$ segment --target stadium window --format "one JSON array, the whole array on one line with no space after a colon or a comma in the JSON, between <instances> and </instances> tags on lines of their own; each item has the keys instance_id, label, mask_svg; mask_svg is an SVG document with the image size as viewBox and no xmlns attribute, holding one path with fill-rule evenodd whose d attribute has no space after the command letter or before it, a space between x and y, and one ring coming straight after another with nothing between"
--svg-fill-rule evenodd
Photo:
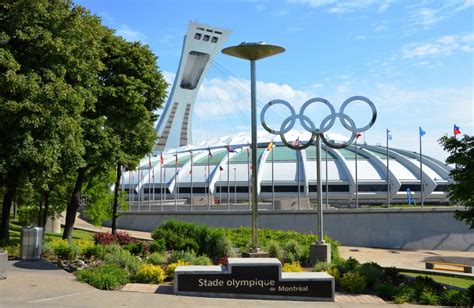
<instances>
[{"instance_id":1,"label":"stadium window","mask_svg":"<svg viewBox=\"0 0 474 308\"><path fill-rule=\"evenodd\" d=\"M215 33L223 35L221 34L223 33L219 31L215 31Z\"/></svg>"},{"instance_id":2,"label":"stadium window","mask_svg":"<svg viewBox=\"0 0 474 308\"><path fill-rule=\"evenodd\" d=\"M201 33L195 33L194 38L194 39L199 40L201 39L202 35Z\"/></svg>"},{"instance_id":3,"label":"stadium window","mask_svg":"<svg viewBox=\"0 0 474 308\"><path fill-rule=\"evenodd\" d=\"M420 191L420 185L418 184L402 184L399 190L401 192L406 192L408 188L409 189L413 192L416 191Z\"/></svg>"},{"instance_id":4,"label":"stadium window","mask_svg":"<svg viewBox=\"0 0 474 308\"><path fill-rule=\"evenodd\" d=\"M209 35L205 35L204 34L203 41L207 41L205 42L209 41L210 37Z\"/></svg>"},{"instance_id":5,"label":"stadium window","mask_svg":"<svg viewBox=\"0 0 474 308\"><path fill-rule=\"evenodd\" d=\"M218 38L214 36L211 38L211 42L213 43L217 43L218 39Z\"/></svg>"},{"instance_id":6,"label":"stadium window","mask_svg":"<svg viewBox=\"0 0 474 308\"><path fill-rule=\"evenodd\" d=\"M448 185L437 185L435 189L433 190L438 192L440 191L443 192L447 192L448 190Z\"/></svg>"},{"instance_id":7,"label":"stadium window","mask_svg":"<svg viewBox=\"0 0 474 308\"><path fill-rule=\"evenodd\" d=\"M387 191L387 187L386 185L372 184L361 184L363 185L358 185L358 191L361 192L385 192Z\"/></svg>"}]
</instances>

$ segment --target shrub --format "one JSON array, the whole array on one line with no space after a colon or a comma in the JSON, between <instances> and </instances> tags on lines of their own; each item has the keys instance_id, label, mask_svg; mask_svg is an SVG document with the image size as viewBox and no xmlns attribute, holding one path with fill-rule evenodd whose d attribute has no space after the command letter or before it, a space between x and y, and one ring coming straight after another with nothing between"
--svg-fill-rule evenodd
<instances>
[{"instance_id":1,"label":"shrub","mask_svg":"<svg viewBox=\"0 0 474 308\"><path fill-rule=\"evenodd\" d=\"M192 263L192 262L196 256L194 252L192 251L183 251L179 250L177 251L173 251L169 257L168 260L169 263L175 263L179 261L183 261L185 262Z\"/></svg>"},{"instance_id":2,"label":"shrub","mask_svg":"<svg viewBox=\"0 0 474 308\"><path fill-rule=\"evenodd\" d=\"M96 288L104 290L110 290L115 289L128 282L128 275L127 271L126 271L116 264L106 264L108 263L102 265L95 269L85 269L77 271L76 274L78 280L89 284Z\"/></svg>"},{"instance_id":3,"label":"shrub","mask_svg":"<svg viewBox=\"0 0 474 308\"><path fill-rule=\"evenodd\" d=\"M95 233L93 237L94 239L95 244L108 245L119 243L117 241L117 239L113 234L109 233L105 233L99 232L101 233Z\"/></svg>"},{"instance_id":4,"label":"shrub","mask_svg":"<svg viewBox=\"0 0 474 308\"><path fill-rule=\"evenodd\" d=\"M104 259L106 262L116 264L120 266L121 268L125 269L133 275L136 273L140 265L140 261L135 256L131 255L129 251L123 249L119 249L114 252L105 256Z\"/></svg>"},{"instance_id":5,"label":"shrub","mask_svg":"<svg viewBox=\"0 0 474 308\"><path fill-rule=\"evenodd\" d=\"M347 273L343 275L340 281L341 288L345 291L354 294L361 293L365 288L367 284L364 277L357 272L347 272Z\"/></svg>"},{"instance_id":6,"label":"shrub","mask_svg":"<svg viewBox=\"0 0 474 308\"><path fill-rule=\"evenodd\" d=\"M76 257L79 252L79 248L73 244L68 242L64 240L65 241L59 242L53 246L54 253L58 259L63 260L72 260Z\"/></svg>"},{"instance_id":7,"label":"shrub","mask_svg":"<svg viewBox=\"0 0 474 308\"><path fill-rule=\"evenodd\" d=\"M421 294L422 292L427 291L431 292L432 293L439 294L441 293L443 289L440 284L436 283L431 277L423 276L418 276L410 283L411 287L415 290L415 297L418 298Z\"/></svg>"},{"instance_id":8,"label":"shrub","mask_svg":"<svg viewBox=\"0 0 474 308\"><path fill-rule=\"evenodd\" d=\"M271 240L268 244L267 250L270 257L272 257L276 258L280 260L283 260L284 252L279 243L273 240Z\"/></svg>"},{"instance_id":9,"label":"shrub","mask_svg":"<svg viewBox=\"0 0 474 308\"><path fill-rule=\"evenodd\" d=\"M371 262L369 263L365 263L361 265L358 269L358 271L365 279L367 283L367 287L371 289L372 289L377 282L381 281L384 275L384 270L377 263Z\"/></svg>"},{"instance_id":10,"label":"shrub","mask_svg":"<svg viewBox=\"0 0 474 308\"><path fill-rule=\"evenodd\" d=\"M174 272L178 266L188 266L192 264L189 262L181 261L177 261L179 262L172 263L167 266L166 270L166 274L172 281L174 278Z\"/></svg>"},{"instance_id":11,"label":"shrub","mask_svg":"<svg viewBox=\"0 0 474 308\"><path fill-rule=\"evenodd\" d=\"M21 245L17 244L10 243L4 247L5 249L8 253L8 257L9 259L18 258L20 257L20 246Z\"/></svg>"},{"instance_id":12,"label":"shrub","mask_svg":"<svg viewBox=\"0 0 474 308\"><path fill-rule=\"evenodd\" d=\"M232 244L231 240L226 237L222 234L214 234L212 237L212 242L216 244L210 247L212 248L208 250L207 251L211 257L215 259L225 257L230 257L234 256L234 253Z\"/></svg>"},{"instance_id":13,"label":"shrub","mask_svg":"<svg viewBox=\"0 0 474 308\"><path fill-rule=\"evenodd\" d=\"M474 306L474 284L472 285L467 289L468 295L470 298L471 302L471 306Z\"/></svg>"},{"instance_id":14,"label":"shrub","mask_svg":"<svg viewBox=\"0 0 474 308\"><path fill-rule=\"evenodd\" d=\"M104 255L118 253L116 252L122 250L122 248L117 244L113 244L111 245L102 245L104 251Z\"/></svg>"},{"instance_id":15,"label":"shrub","mask_svg":"<svg viewBox=\"0 0 474 308\"><path fill-rule=\"evenodd\" d=\"M326 270L324 271L326 272L333 277L334 277L336 285L339 285L340 283L341 275L338 269L334 267Z\"/></svg>"},{"instance_id":16,"label":"shrub","mask_svg":"<svg viewBox=\"0 0 474 308\"><path fill-rule=\"evenodd\" d=\"M393 298L394 303L399 304L409 303L415 299L415 289L414 289L407 285L401 285L397 290Z\"/></svg>"},{"instance_id":17,"label":"shrub","mask_svg":"<svg viewBox=\"0 0 474 308\"><path fill-rule=\"evenodd\" d=\"M164 281L165 275L165 274L162 268L158 265L146 264L142 264L144 265L141 265L136 274L135 279L137 282L146 283L159 284Z\"/></svg>"},{"instance_id":18,"label":"shrub","mask_svg":"<svg viewBox=\"0 0 474 308\"><path fill-rule=\"evenodd\" d=\"M320 272L325 271L325 272L330 269L334 267L334 265L330 263L326 262L320 262L316 263L313 269L314 272Z\"/></svg>"},{"instance_id":19,"label":"shrub","mask_svg":"<svg viewBox=\"0 0 474 308\"><path fill-rule=\"evenodd\" d=\"M302 268L299 262L294 262L292 263L284 263L282 269L283 272L302 272Z\"/></svg>"},{"instance_id":20,"label":"shrub","mask_svg":"<svg viewBox=\"0 0 474 308\"><path fill-rule=\"evenodd\" d=\"M151 254L146 258L146 262L150 264L157 265L162 265L167 263L167 258L165 254L155 252Z\"/></svg>"},{"instance_id":21,"label":"shrub","mask_svg":"<svg viewBox=\"0 0 474 308\"><path fill-rule=\"evenodd\" d=\"M104 257L104 246L100 245L91 245L93 246L86 247L86 248L82 250L82 254L84 257L89 259L93 257L98 258L100 258L99 259Z\"/></svg>"},{"instance_id":22,"label":"shrub","mask_svg":"<svg viewBox=\"0 0 474 308\"><path fill-rule=\"evenodd\" d=\"M116 232L115 237L116 238L119 245L127 245L131 243L136 242L136 240L131 237L127 232L123 232L120 231Z\"/></svg>"},{"instance_id":23,"label":"shrub","mask_svg":"<svg viewBox=\"0 0 474 308\"><path fill-rule=\"evenodd\" d=\"M81 251L90 247L94 246L94 242L90 240L82 239L78 239L73 242L79 249Z\"/></svg>"},{"instance_id":24,"label":"shrub","mask_svg":"<svg viewBox=\"0 0 474 308\"><path fill-rule=\"evenodd\" d=\"M442 305L451 306L467 306L470 304L470 300L465 292L459 290L449 289L448 288L441 296L441 303Z\"/></svg>"},{"instance_id":25,"label":"shrub","mask_svg":"<svg viewBox=\"0 0 474 308\"><path fill-rule=\"evenodd\" d=\"M212 265L212 261L206 256L197 256L199 257L195 257L192 262L193 265Z\"/></svg>"},{"instance_id":26,"label":"shrub","mask_svg":"<svg viewBox=\"0 0 474 308\"><path fill-rule=\"evenodd\" d=\"M152 241L150 245L149 246L149 251L150 253L154 253L158 252L160 253L165 251L166 247L164 239L159 239Z\"/></svg>"},{"instance_id":27,"label":"shrub","mask_svg":"<svg viewBox=\"0 0 474 308\"><path fill-rule=\"evenodd\" d=\"M50 242L44 242L42 249L42 255L46 258L52 258L54 255L54 250ZM10 252L9 253L10 255Z\"/></svg>"},{"instance_id":28,"label":"shrub","mask_svg":"<svg viewBox=\"0 0 474 308\"><path fill-rule=\"evenodd\" d=\"M143 244L144 243L140 241L138 242L133 242L128 244L123 247L132 254L136 256L140 256L144 254L145 250L145 245Z\"/></svg>"},{"instance_id":29,"label":"shrub","mask_svg":"<svg viewBox=\"0 0 474 308\"><path fill-rule=\"evenodd\" d=\"M431 305L436 306L440 304L440 299L438 295L432 291L430 290L426 290L422 291L418 299L418 303L425 305Z\"/></svg>"},{"instance_id":30,"label":"shrub","mask_svg":"<svg viewBox=\"0 0 474 308\"><path fill-rule=\"evenodd\" d=\"M397 292L397 286L393 285L392 283L386 282L384 283L383 283L376 285L375 290L377 295L382 298L386 300L392 300L396 294Z\"/></svg>"},{"instance_id":31,"label":"shrub","mask_svg":"<svg viewBox=\"0 0 474 308\"><path fill-rule=\"evenodd\" d=\"M302 261L304 254L303 248L301 246L296 240L289 240L284 246L285 255L284 260L284 261L288 263L292 263L296 261Z\"/></svg>"}]
</instances>

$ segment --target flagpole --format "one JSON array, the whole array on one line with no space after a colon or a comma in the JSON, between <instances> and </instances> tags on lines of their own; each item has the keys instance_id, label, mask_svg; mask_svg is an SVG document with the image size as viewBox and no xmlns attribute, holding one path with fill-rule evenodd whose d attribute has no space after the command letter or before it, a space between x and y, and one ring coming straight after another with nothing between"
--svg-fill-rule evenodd
<instances>
[{"instance_id":1,"label":"flagpole","mask_svg":"<svg viewBox=\"0 0 474 308\"><path fill-rule=\"evenodd\" d=\"M222 205L222 171L219 167L219 204Z\"/></svg>"},{"instance_id":2,"label":"flagpole","mask_svg":"<svg viewBox=\"0 0 474 308\"><path fill-rule=\"evenodd\" d=\"M152 187L153 191L152 198L152 202L154 206L155 200L155 176L154 167L152 170L152 182L153 180Z\"/></svg>"},{"instance_id":3,"label":"flagpole","mask_svg":"<svg viewBox=\"0 0 474 308\"><path fill-rule=\"evenodd\" d=\"M272 209L274 212L275 208L275 197L274 180L274 154L273 141L271 141L272 143L272 148L269 150L273 151L271 152L272 156L271 155L272 163Z\"/></svg>"},{"instance_id":4,"label":"flagpole","mask_svg":"<svg viewBox=\"0 0 474 308\"><path fill-rule=\"evenodd\" d=\"M391 204L390 196L390 192L389 175L389 132L390 132L387 128L386 133L386 157L387 155L386 162L387 168L386 172L387 190L387 204L389 208Z\"/></svg>"},{"instance_id":5,"label":"flagpole","mask_svg":"<svg viewBox=\"0 0 474 308\"><path fill-rule=\"evenodd\" d=\"M164 200L166 203L167 197L167 187L166 172L166 168L164 171L164 176L163 174L164 178Z\"/></svg>"},{"instance_id":6,"label":"flagpole","mask_svg":"<svg viewBox=\"0 0 474 308\"><path fill-rule=\"evenodd\" d=\"M151 173L151 158L149 154L149 163L148 186L148 210L150 213L151 209L151 205L150 201L151 203L150 196L150 189Z\"/></svg>"},{"instance_id":7,"label":"flagpole","mask_svg":"<svg viewBox=\"0 0 474 308\"><path fill-rule=\"evenodd\" d=\"M160 157L160 211L163 211L163 165L161 160L162 154L161 152Z\"/></svg>"},{"instance_id":8,"label":"flagpole","mask_svg":"<svg viewBox=\"0 0 474 308\"><path fill-rule=\"evenodd\" d=\"M129 183L128 192L129 210L133 204L132 202L131 204L131 173L129 169L128 172L128 177Z\"/></svg>"},{"instance_id":9,"label":"flagpole","mask_svg":"<svg viewBox=\"0 0 474 308\"><path fill-rule=\"evenodd\" d=\"M142 200L141 199L142 195L141 190L141 186L140 189L138 191L138 197L139 201L138 206L138 210L140 213L141 209L141 204ZM138 181L137 188L141 182L142 178L142 171L139 165L139 167L138 171L139 170Z\"/></svg>"},{"instance_id":10,"label":"flagpole","mask_svg":"<svg viewBox=\"0 0 474 308\"><path fill-rule=\"evenodd\" d=\"M424 190L423 179L422 160L422 138L421 129L420 127L419 139L419 143L420 151L419 156L420 154L420 184L421 202L421 206L423 209L424 205Z\"/></svg>"},{"instance_id":11,"label":"flagpole","mask_svg":"<svg viewBox=\"0 0 474 308\"><path fill-rule=\"evenodd\" d=\"M208 156L208 163L207 170L208 168L207 183L207 192L208 208L209 212L210 210L210 157L211 155L210 148L207 150L209 151Z\"/></svg>"},{"instance_id":12,"label":"flagpole","mask_svg":"<svg viewBox=\"0 0 474 308\"><path fill-rule=\"evenodd\" d=\"M191 200L190 205L191 203L191 211L193 211L193 202L194 204L193 197L193 155L192 151L190 151L191 159L191 174L190 178L191 182L191 187L190 192Z\"/></svg>"},{"instance_id":13,"label":"flagpole","mask_svg":"<svg viewBox=\"0 0 474 308\"><path fill-rule=\"evenodd\" d=\"M328 198L329 194L328 193L328 148L326 144L325 147L325 168L326 166L325 175L326 179L325 180L326 191L325 195L326 203L326 209L327 209L329 205ZM317 152L317 149L316 150Z\"/></svg>"},{"instance_id":14,"label":"flagpole","mask_svg":"<svg viewBox=\"0 0 474 308\"><path fill-rule=\"evenodd\" d=\"M358 160L357 153L357 138L356 136L355 145L355 176L356 194L356 209L360 208L359 207L358 190Z\"/></svg>"},{"instance_id":15,"label":"flagpole","mask_svg":"<svg viewBox=\"0 0 474 308\"><path fill-rule=\"evenodd\" d=\"M234 167L234 194L234 208L236 207L237 201L237 192L236 177L236 168Z\"/></svg>"},{"instance_id":16,"label":"flagpole","mask_svg":"<svg viewBox=\"0 0 474 308\"><path fill-rule=\"evenodd\" d=\"M177 194L178 190L177 181L178 175L177 171L178 163L178 154L176 150L175 157L176 155L175 160L175 192L174 196L175 202L175 211L177 211Z\"/></svg>"},{"instance_id":17,"label":"flagpole","mask_svg":"<svg viewBox=\"0 0 474 308\"><path fill-rule=\"evenodd\" d=\"M299 150L296 152L297 156L297 192L297 209L300 210L300 168L299 163L301 151Z\"/></svg>"},{"instance_id":18,"label":"flagpole","mask_svg":"<svg viewBox=\"0 0 474 308\"><path fill-rule=\"evenodd\" d=\"M230 210L230 156L229 145L228 143L227 152L227 162L228 166L227 173L227 210Z\"/></svg>"},{"instance_id":19,"label":"flagpole","mask_svg":"<svg viewBox=\"0 0 474 308\"><path fill-rule=\"evenodd\" d=\"M250 177L250 146L248 143L247 154L247 164L248 184L248 199L249 209L251 209L251 200Z\"/></svg>"}]
</instances>

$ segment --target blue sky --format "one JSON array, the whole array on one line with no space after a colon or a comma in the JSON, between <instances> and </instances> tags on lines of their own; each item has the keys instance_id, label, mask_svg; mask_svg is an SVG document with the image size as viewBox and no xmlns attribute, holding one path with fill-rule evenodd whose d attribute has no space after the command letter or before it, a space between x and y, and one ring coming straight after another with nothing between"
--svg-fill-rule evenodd
<instances>
[{"instance_id":1,"label":"blue sky","mask_svg":"<svg viewBox=\"0 0 474 308\"><path fill-rule=\"evenodd\" d=\"M433 1L360 0L210 1L144 1L80 0L75 3L83 5L102 18L103 22L128 40L138 40L149 45L159 58L158 64L170 83L177 69L183 37L190 20L233 30L226 47L244 42L263 41L285 47L286 53L258 62L257 71L260 106L270 99L282 98L297 106L312 97L324 97L338 107L349 96L362 95L369 97L377 106L379 115L376 124L365 136L368 144L385 143L385 129L389 128L393 134L392 146L418 151L418 125L427 132L423 139L424 153L442 159L447 157L435 140L446 133L451 134L455 122L463 133L472 134L474 130L473 92L474 86L474 1L453 0ZM198 98L193 124L195 141L245 130L248 123L248 92L249 67L247 63L220 54L215 60L222 71L210 70ZM350 111L357 123L365 122L368 107L355 105Z\"/></svg>"}]
</instances>

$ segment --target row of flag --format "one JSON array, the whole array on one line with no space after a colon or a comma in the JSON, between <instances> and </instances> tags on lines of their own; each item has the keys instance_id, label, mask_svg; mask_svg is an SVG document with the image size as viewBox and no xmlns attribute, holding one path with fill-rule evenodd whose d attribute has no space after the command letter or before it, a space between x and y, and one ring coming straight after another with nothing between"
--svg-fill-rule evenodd
<instances>
[{"instance_id":1,"label":"row of flag","mask_svg":"<svg viewBox=\"0 0 474 308\"><path fill-rule=\"evenodd\" d=\"M453 132L454 136L456 136L460 134L461 134L460 127L455 124L454 123ZM425 132L420 126L419 128L419 136L421 137L425 135L426 134L426 130Z\"/></svg>"}]
</instances>

